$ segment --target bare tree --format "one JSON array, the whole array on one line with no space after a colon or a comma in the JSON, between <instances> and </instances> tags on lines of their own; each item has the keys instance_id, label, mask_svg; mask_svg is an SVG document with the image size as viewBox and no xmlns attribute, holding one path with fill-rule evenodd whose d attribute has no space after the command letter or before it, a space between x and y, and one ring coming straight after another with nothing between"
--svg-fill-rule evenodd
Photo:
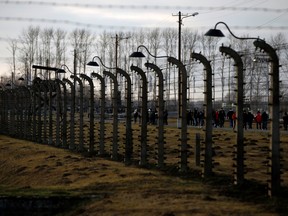
<instances>
[{"instance_id":1,"label":"bare tree","mask_svg":"<svg viewBox=\"0 0 288 216\"><path fill-rule=\"evenodd\" d=\"M154 28L148 33L147 42L148 43L150 52L155 56L158 56L160 51L161 45L161 38L160 29L158 28ZM147 77L149 89L149 90L147 91L152 92L152 106L155 106L156 96L156 77L155 75L148 72L147 73ZM156 58L154 59L153 59L155 63L157 62L157 58ZM149 58L151 56L148 56L148 60Z\"/></svg>"},{"instance_id":2,"label":"bare tree","mask_svg":"<svg viewBox=\"0 0 288 216\"><path fill-rule=\"evenodd\" d=\"M24 29L20 37L21 46L20 51L20 56L19 60L23 65L23 71L25 71L25 75L26 77L25 79L28 85L31 82L32 78L32 66L36 58L37 54L38 40L39 42L40 26L36 27L30 26L26 29Z\"/></svg>"},{"instance_id":3,"label":"bare tree","mask_svg":"<svg viewBox=\"0 0 288 216\"><path fill-rule=\"evenodd\" d=\"M178 34L176 29L171 28L167 28L162 31L163 48L165 55L170 56L176 56L176 50L178 39ZM167 61L166 66L164 72L165 86L166 92L166 98L167 102L170 102L171 100L171 94L172 88L171 84L172 78L172 71L170 66ZM176 88L175 90L176 85L174 84L174 92L175 106L176 104ZM174 82L176 78L176 70L174 70Z\"/></svg>"},{"instance_id":4,"label":"bare tree","mask_svg":"<svg viewBox=\"0 0 288 216\"><path fill-rule=\"evenodd\" d=\"M86 71L86 65L88 61L89 58L91 57L93 48L92 45L93 44L95 43L95 39L96 39L95 35L90 32L92 31L83 30L82 37L83 43L82 41L81 48L83 51L82 50L81 60L83 72L85 75Z\"/></svg>"},{"instance_id":5,"label":"bare tree","mask_svg":"<svg viewBox=\"0 0 288 216\"><path fill-rule=\"evenodd\" d=\"M220 39L215 37L207 37L202 34L199 38L199 45L200 50L205 57L206 55L206 58L212 61L212 74L214 74L213 77L213 86L214 84L213 93L213 98L215 99L216 96L215 91L215 74L217 66L216 65L216 56L219 55L218 47L218 43ZM215 103L215 100L214 101Z\"/></svg>"},{"instance_id":6,"label":"bare tree","mask_svg":"<svg viewBox=\"0 0 288 216\"><path fill-rule=\"evenodd\" d=\"M89 31L85 29L75 29L70 35L70 39L72 47L74 51L74 70L77 70L84 73L86 72L86 64L92 53L92 46L95 40L95 36Z\"/></svg>"},{"instance_id":7,"label":"bare tree","mask_svg":"<svg viewBox=\"0 0 288 216\"><path fill-rule=\"evenodd\" d=\"M45 65L48 67L52 65L53 63L53 58L52 45L54 32L53 28L46 28L41 31L40 32L40 37L42 44L40 51L40 58L38 62L41 65ZM43 76L47 78L51 76L50 71L47 71Z\"/></svg>"},{"instance_id":8,"label":"bare tree","mask_svg":"<svg viewBox=\"0 0 288 216\"><path fill-rule=\"evenodd\" d=\"M253 40L240 40L235 38L231 36L229 36L230 43L234 50L238 52L240 56L241 55L244 67L246 70L243 71L243 81L247 84L243 86L244 93L244 96L248 96L248 95L252 96L253 88L253 86L251 78L253 78L255 70L251 70L254 58L255 52L251 51L251 47L253 47ZM231 78L231 73L230 64L229 62L228 87L229 95L231 95L232 90L235 86L234 85L235 82ZM249 35L242 35L241 37L245 38L249 38ZM233 73L235 73L233 70L232 77L234 77ZM230 96L229 99L229 103L231 99L231 97ZM251 101L251 96L250 99Z\"/></svg>"},{"instance_id":9,"label":"bare tree","mask_svg":"<svg viewBox=\"0 0 288 216\"><path fill-rule=\"evenodd\" d=\"M110 44L111 37L110 39L110 34L109 34L105 31L103 31L102 34L99 35L99 39L98 39L95 47L97 51L97 53L95 54L101 58L105 65L107 52L108 46L109 42ZM99 64L101 69L103 66L100 64Z\"/></svg>"},{"instance_id":10,"label":"bare tree","mask_svg":"<svg viewBox=\"0 0 288 216\"><path fill-rule=\"evenodd\" d=\"M16 53L18 48L18 44L17 39L9 39L8 44L8 49L11 53L12 55L12 59L11 72L12 70L11 77L12 83L16 82L15 81L16 69Z\"/></svg>"},{"instance_id":11,"label":"bare tree","mask_svg":"<svg viewBox=\"0 0 288 216\"><path fill-rule=\"evenodd\" d=\"M132 36L129 40L130 43L132 43L131 49L132 47L132 52L136 51L137 47L140 45L147 45L146 42L146 40L147 32L142 29L138 30L140 31L134 32L135 33L130 35ZM135 101L136 99L136 104L135 104L137 107L139 100L140 102L141 90L140 85L141 81L142 80L138 79L136 74L134 73L130 73L133 85L133 89L135 93L136 94L133 94ZM136 61L136 65L138 66L142 65L142 58L138 58L140 59L136 59L130 60L134 62Z\"/></svg>"},{"instance_id":12,"label":"bare tree","mask_svg":"<svg viewBox=\"0 0 288 216\"><path fill-rule=\"evenodd\" d=\"M276 49L277 55L278 55L281 67L279 68L280 76L280 81L281 79L280 86L280 92L282 97L280 98L281 100L282 105L281 109L283 110L287 110L288 106L288 72L287 74L288 68L287 60L288 58L287 41L285 36L283 33L279 33L274 36L275 37L272 36L269 41L270 44Z\"/></svg>"},{"instance_id":13,"label":"bare tree","mask_svg":"<svg viewBox=\"0 0 288 216\"><path fill-rule=\"evenodd\" d=\"M193 66L191 57L191 53L196 49L197 41L199 37L198 33L196 32L194 32L190 29L184 29L182 33L182 58L181 56L182 62L184 62L185 63L188 77L187 83L187 87L189 88L188 94L188 98L190 98L191 94L191 84L193 81Z\"/></svg>"},{"instance_id":14,"label":"bare tree","mask_svg":"<svg viewBox=\"0 0 288 216\"><path fill-rule=\"evenodd\" d=\"M64 30L60 29L56 29L54 34L54 38L55 54L55 63L56 67L58 67L62 64L66 62L66 55L65 57L67 44L66 37L67 33Z\"/></svg>"}]
</instances>

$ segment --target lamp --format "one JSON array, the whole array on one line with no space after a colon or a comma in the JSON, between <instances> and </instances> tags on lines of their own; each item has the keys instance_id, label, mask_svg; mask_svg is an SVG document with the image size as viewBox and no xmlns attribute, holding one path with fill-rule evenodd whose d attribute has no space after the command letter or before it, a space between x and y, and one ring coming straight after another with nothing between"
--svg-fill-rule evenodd
<instances>
[{"instance_id":1,"label":"lamp","mask_svg":"<svg viewBox=\"0 0 288 216\"><path fill-rule=\"evenodd\" d=\"M57 70L54 72L58 74L61 73L66 73L65 69L62 68L64 67L72 74L74 74L69 68L66 64L62 64L59 69L58 67Z\"/></svg>"},{"instance_id":2,"label":"lamp","mask_svg":"<svg viewBox=\"0 0 288 216\"><path fill-rule=\"evenodd\" d=\"M146 57L143 53L139 51L140 48L144 48L148 53L149 55L155 58L167 58L170 56L156 56L150 53L147 47L143 45L139 45L137 48L137 51L132 53L129 57L134 57L141 58Z\"/></svg>"},{"instance_id":3,"label":"lamp","mask_svg":"<svg viewBox=\"0 0 288 216\"><path fill-rule=\"evenodd\" d=\"M222 32L221 30L217 29L216 30L216 26L214 29L210 29L209 31L205 33L205 36L209 36L220 37L225 37L225 36Z\"/></svg>"},{"instance_id":4,"label":"lamp","mask_svg":"<svg viewBox=\"0 0 288 216\"><path fill-rule=\"evenodd\" d=\"M130 56L130 57L134 57L141 58L146 56L142 53L143 52L136 51L137 52L133 52Z\"/></svg>"},{"instance_id":5,"label":"lamp","mask_svg":"<svg viewBox=\"0 0 288 216\"><path fill-rule=\"evenodd\" d=\"M103 62L101 58L99 56L95 56L91 59L93 60L87 63L88 66L94 66L98 67L100 65L95 61L95 57L96 58L100 61L101 65L108 69L117 69L115 68L107 67Z\"/></svg>"},{"instance_id":6,"label":"lamp","mask_svg":"<svg viewBox=\"0 0 288 216\"><path fill-rule=\"evenodd\" d=\"M98 66L100 65L96 62L92 60L93 61L88 62L87 65L90 66ZM94 59L94 58L93 57L93 59Z\"/></svg>"},{"instance_id":7,"label":"lamp","mask_svg":"<svg viewBox=\"0 0 288 216\"><path fill-rule=\"evenodd\" d=\"M227 29L232 36L237 39L241 40L245 40L252 39L264 41L265 40L258 38L260 37L239 37L232 33L232 32L228 26L225 22L224 22L221 21L216 23L214 29L211 29L205 33L205 36L218 37L225 37L225 36L222 32L221 30L217 29L216 29L219 24L223 24Z\"/></svg>"},{"instance_id":8,"label":"lamp","mask_svg":"<svg viewBox=\"0 0 288 216\"><path fill-rule=\"evenodd\" d=\"M102 60L99 56L95 56L91 59L93 60L87 63L88 66L94 66L98 67L99 65L95 60L96 57L100 62L103 67L110 70L116 70L116 77L118 73L126 78L127 79L125 80L130 79L128 73L118 67L109 67L104 64ZM92 76L95 75L95 72L92 72L91 74Z\"/></svg>"},{"instance_id":9,"label":"lamp","mask_svg":"<svg viewBox=\"0 0 288 216\"><path fill-rule=\"evenodd\" d=\"M19 86L15 84L12 80L8 80L6 84L5 83L5 87L13 89L14 87L18 87Z\"/></svg>"}]
</instances>

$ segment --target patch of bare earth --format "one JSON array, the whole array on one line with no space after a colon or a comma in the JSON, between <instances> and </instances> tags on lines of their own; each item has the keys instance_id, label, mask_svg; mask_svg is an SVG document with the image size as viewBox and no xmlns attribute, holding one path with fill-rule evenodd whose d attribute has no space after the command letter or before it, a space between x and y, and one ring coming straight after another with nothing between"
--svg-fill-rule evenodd
<instances>
[{"instance_id":1,"label":"patch of bare earth","mask_svg":"<svg viewBox=\"0 0 288 216\"><path fill-rule=\"evenodd\" d=\"M231 183L217 187L198 178L188 177L183 178L170 175L155 169L145 169L132 165L127 167L121 162L117 162L98 157L85 157L78 153L54 147L16 139L0 135L0 196L54 196L76 196L89 197L89 201L83 203L75 208L71 205L71 210L60 215L104 215L137 215L163 216L184 215L243 215L247 216L252 215L270 216L279 214L275 208L270 208L266 204L272 202L267 198L263 198L263 202L239 199L235 196L229 196L221 190L226 187L231 187Z\"/></svg>"}]
</instances>

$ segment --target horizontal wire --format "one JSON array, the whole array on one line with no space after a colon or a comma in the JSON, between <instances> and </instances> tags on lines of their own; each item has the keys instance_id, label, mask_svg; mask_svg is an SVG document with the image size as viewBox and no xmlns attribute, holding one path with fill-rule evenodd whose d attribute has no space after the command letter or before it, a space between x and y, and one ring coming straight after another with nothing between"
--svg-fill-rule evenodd
<instances>
[{"instance_id":1,"label":"horizontal wire","mask_svg":"<svg viewBox=\"0 0 288 216\"><path fill-rule=\"evenodd\" d=\"M14 17L0 17L0 20L8 21L12 21L35 22L54 23L59 23L73 25L79 26L83 26L89 28L98 28L102 29L106 28L111 29L125 29L138 28L140 27L132 26L123 26L119 25L115 26L110 25L106 25L90 24L84 23L68 20L51 19L43 18L36 18Z\"/></svg>"},{"instance_id":2,"label":"horizontal wire","mask_svg":"<svg viewBox=\"0 0 288 216\"><path fill-rule=\"evenodd\" d=\"M66 24L84 27L88 28L107 29L116 29L129 30L133 29L150 28L154 28L150 26L144 26L116 25L103 25L87 23L80 22L68 20L52 19L42 18L22 17L0 17L0 20L7 21L14 21L31 22L35 22L50 23L54 24L57 23L62 24ZM231 28L239 30L251 30L256 29L261 30L259 29L280 30L288 30L288 26L237 26L231 26ZM207 26L198 26L197 29L206 29L209 27ZM167 28L167 26L161 26L158 28Z\"/></svg>"},{"instance_id":3,"label":"horizontal wire","mask_svg":"<svg viewBox=\"0 0 288 216\"><path fill-rule=\"evenodd\" d=\"M288 12L288 8L279 8L277 9L261 7L236 7L232 6L226 7L227 6L215 7L212 6L208 7L198 6L194 6L164 5L136 5L114 4L96 4L74 3L67 3L57 2L35 1L21 1L1 0L0 4L2 4L35 5L44 6L54 6L69 7L73 7L92 8L90 7L99 8L103 8L126 9L142 9L149 10L153 9L157 10L161 9L166 10L173 10L177 7L178 11L179 9L192 10L200 10L209 11L213 10L218 11L224 10L235 11L251 11L268 12L279 13Z\"/></svg>"}]
</instances>

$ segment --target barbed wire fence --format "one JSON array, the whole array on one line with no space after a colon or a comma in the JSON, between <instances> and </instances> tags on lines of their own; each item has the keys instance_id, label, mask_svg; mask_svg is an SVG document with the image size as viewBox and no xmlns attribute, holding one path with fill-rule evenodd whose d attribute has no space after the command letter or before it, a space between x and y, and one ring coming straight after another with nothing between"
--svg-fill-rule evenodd
<instances>
[{"instance_id":1,"label":"barbed wire fence","mask_svg":"<svg viewBox=\"0 0 288 216\"><path fill-rule=\"evenodd\" d=\"M98 111L100 106L104 106L110 111L102 114L109 117L112 109L113 124L110 129L105 145L107 154L115 159L123 158L126 151L133 151L132 155L139 161L139 153L145 163L150 162L155 163L155 159L147 153L153 152L152 146L143 150L142 147L149 143L153 145L155 138L147 137L141 137L134 150L124 144L123 140L118 140L119 110L114 108L119 105L116 99L120 100L120 105L127 103L127 80L121 78L118 86L105 89L107 106L99 102L101 98L99 91L103 91L103 87L91 80L92 78L82 74L89 84L77 77L77 84L74 83L75 92L72 91L73 83L68 91L64 91L64 86L60 87L60 82L55 82L57 76L44 79L35 76L32 85L16 86L20 83L14 83L9 87L2 85L1 98L1 133L34 141L67 148L65 138L70 143L69 148L90 154L94 153L96 145L100 140L95 141L93 136L95 131L94 117L93 113ZM255 110L260 108L264 110L273 105L269 101L269 79L267 75L271 76L270 62L265 61L265 57L259 60L252 50L248 50L252 64L246 65L244 93L249 99L246 103L255 104L248 108ZM235 78L237 78L233 65L229 59L223 58L218 55L210 56L213 61L213 89L208 89L213 91L213 109L219 109L225 103L230 107L235 101ZM130 69L124 68L132 79L133 87L133 105L143 107L143 101L147 102L144 107L156 106L158 85L156 77L147 69L143 69L148 82L146 83L140 82L141 77L132 73ZM205 86L205 73L198 63L192 63L188 60L183 62L188 70L188 91L187 95L190 102L187 102L188 108L203 107L204 102ZM170 77L164 82L165 90L166 108L175 111L179 102L177 84L179 80L176 66L167 65L158 63L165 77ZM180 150L173 146L172 165L179 163L179 154L183 165L188 166L188 161L182 160L190 151L188 147ZM284 63L279 76L285 78L288 64ZM144 122L134 135L147 130L147 122ZM75 125L64 123L68 112L71 116L69 120L76 120ZM282 79L282 92L286 94L287 79ZM112 85L112 81L105 77L106 87ZM288 44L281 44L278 48L286 49ZM94 104L94 90L98 102ZM120 96L114 91L120 87ZM126 111L128 106L132 106L132 103L122 107ZM148 91L143 93L143 87L148 87ZM180 140L181 144L188 141L185 136L185 140ZM102 122L96 126L99 133L100 126ZM25 103L21 103L23 98L27 99ZM285 104L285 96L283 100L281 105ZM125 121L126 126L132 122ZM70 100L61 100L67 98L67 93ZM106 73L100 72L101 77ZM74 96L76 103L72 103ZM75 111L71 110L73 104ZM126 112L126 117L131 114ZM69 78L66 74L64 79ZM267 175L272 176L268 171ZM76 130L74 134L72 128ZM116 82L114 78L113 85ZM128 138L131 139L131 133ZM18 1L11 1L17 3Z\"/></svg>"}]
</instances>

